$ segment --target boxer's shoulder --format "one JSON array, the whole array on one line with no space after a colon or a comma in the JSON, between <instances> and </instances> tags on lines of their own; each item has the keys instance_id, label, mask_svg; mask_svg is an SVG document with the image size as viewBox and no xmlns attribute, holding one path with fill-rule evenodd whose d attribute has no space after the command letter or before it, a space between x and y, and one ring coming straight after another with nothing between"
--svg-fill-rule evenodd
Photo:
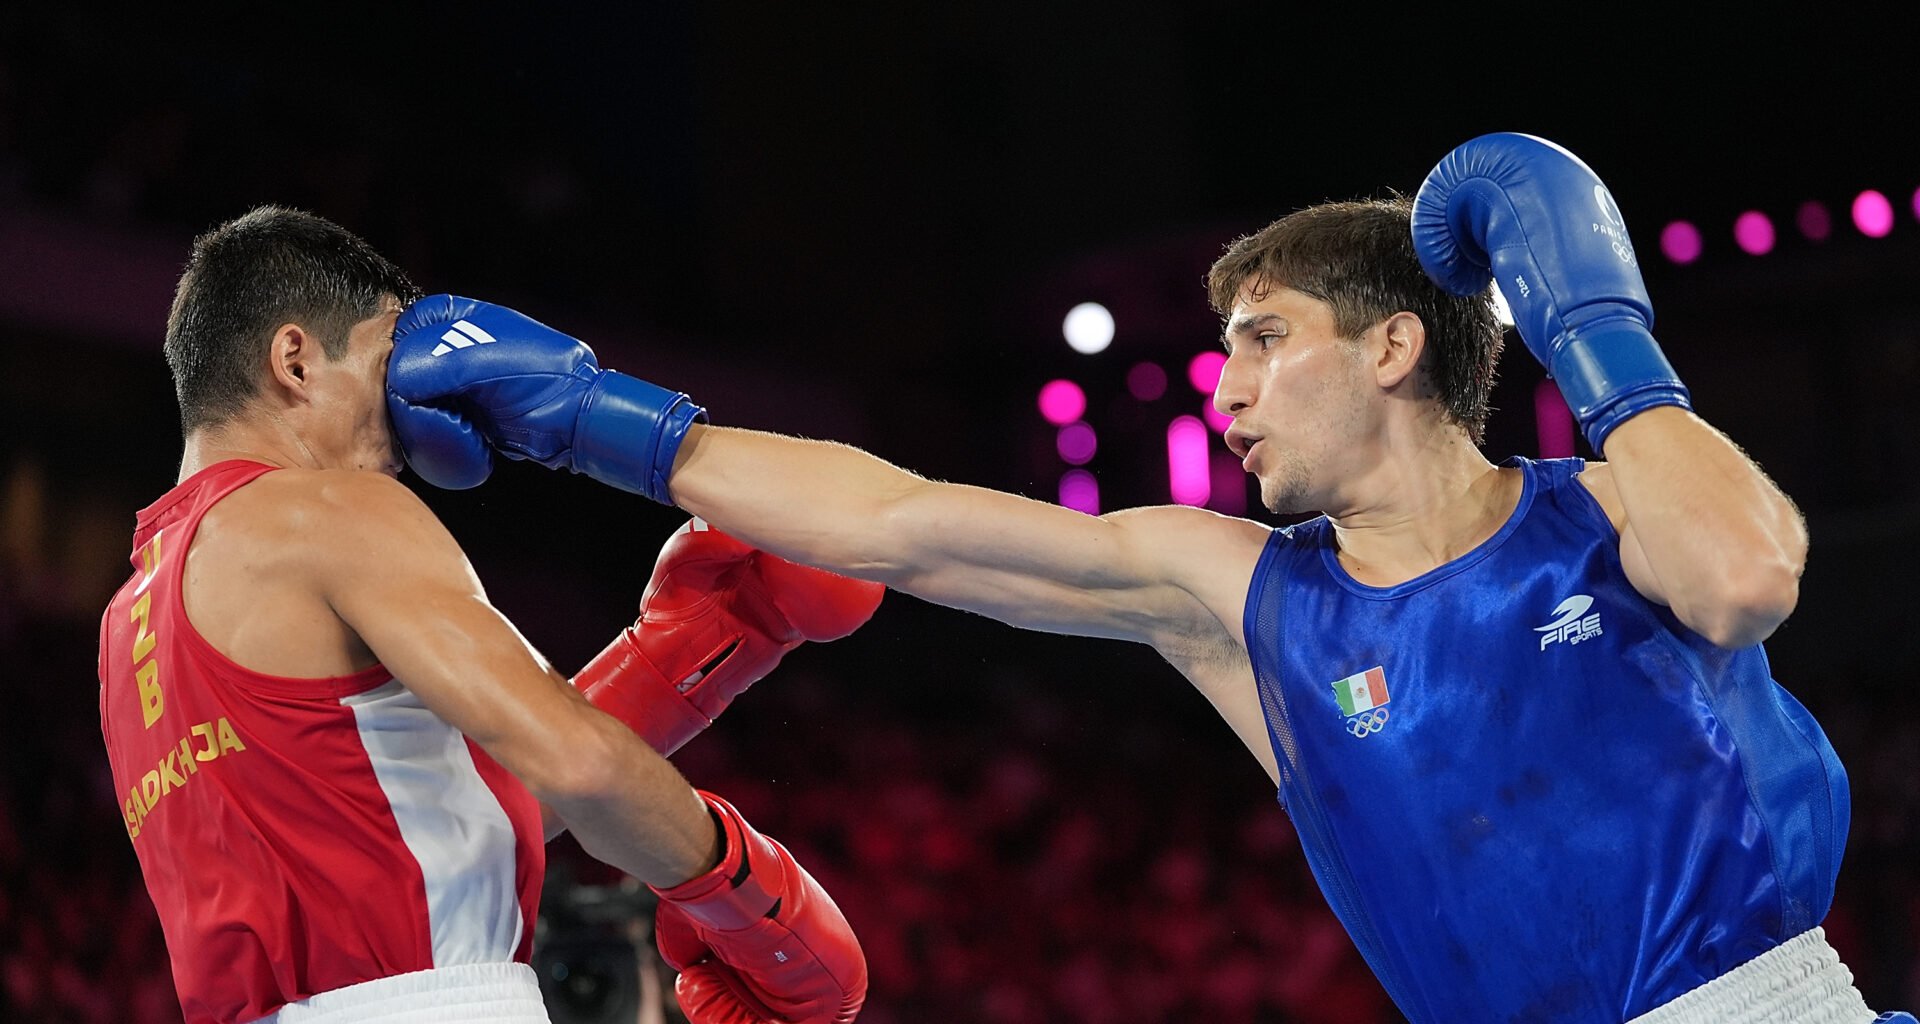
<instances>
[{"instance_id":1,"label":"boxer's shoulder","mask_svg":"<svg viewBox=\"0 0 1920 1024\"><path fill-rule=\"evenodd\" d=\"M396 478L378 471L347 469L314 469L294 467L268 473L233 492L215 507L231 516L270 528L277 525L300 525L313 516L330 516L341 520L376 518L402 509L425 508L416 495Z\"/></svg>"},{"instance_id":2,"label":"boxer's shoulder","mask_svg":"<svg viewBox=\"0 0 1920 1024\"><path fill-rule=\"evenodd\" d=\"M195 547L219 548L241 558L256 570L287 571L307 563L325 564L363 552L369 540L434 516L412 491L390 475L364 470L290 468L267 474L233 492L207 512Z\"/></svg>"},{"instance_id":3,"label":"boxer's shoulder","mask_svg":"<svg viewBox=\"0 0 1920 1024\"><path fill-rule=\"evenodd\" d=\"M401 483L378 472L288 469L264 474L221 499L205 513L189 547L183 582L187 611L197 632L226 658L253 671L300 678L347 674L365 667L375 659L332 612L341 579L359 579L362 585L391 585L396 574L395 545L405 548L393 509L419 503Z\"/></svg>"}]
</instances>

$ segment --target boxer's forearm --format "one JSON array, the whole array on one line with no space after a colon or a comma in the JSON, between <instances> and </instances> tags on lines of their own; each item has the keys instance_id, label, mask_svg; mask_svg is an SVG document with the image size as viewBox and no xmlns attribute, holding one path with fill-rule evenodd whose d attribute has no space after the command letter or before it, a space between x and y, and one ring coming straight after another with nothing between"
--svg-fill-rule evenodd
<instances>
[{"instance_id":1,"label":"boxer's forearm","mask_svg":"<svg viewBox=\"0 0 1920 1024\"><path fill-rule=\"evenodd\" d=\"M1807 552L1807 533L1797 509L1763 472L1725 436L1691 413L1672 407L1649 410L1623 423L1608 440L1606 453L1629 527L1671 608L1684 623L1724 647L1740 647L1763 640L1791 613L1798 599L1798 583Z\"/></svg>"},{"instance_id":2,"label":"boxer's forearm","mask_svg":"<svg viewBox=\"0 0 1920 1024\"><path fill-rule=\"evenodd\" d=\"M545 822L549 840L564 827L588 854L651 885L677 885L709 869L720 858L720 836L695 792L670 764L649 749L619 723L603 716L602 735L577 746L566 772L547 772L537 795L553 817Z\"/></svg>"},{"instance_id":3,"label":"boxer's forearm","mask_svg":"<svg viewBox=\"0 0 1920 1024\"><path fill-rule=\"evenodd\" d=\"M891 511L915 492L933 485L927 480L851 446L742 429L694 425L679 450L668 485L673 503L756 547L807 564L858 577L884 580L914 560L911 539L898 531L875 528Z\"/></svg>"},{"instance_id":4,"label":"boxer's forearm","mask_svg":"<svg viewBox=\"0 0 1920 1024\"><path fill-rule=\"evenodd\" d=\"M1181 565L1207 565L1222 543L1221 516L1178 506L1095 517L1018 495L975 486L926 480L850 446L732 428L697 426L689 431L669 483L675 503L760 549L846 575L873 580L937 604L973 611L1022 628L1153 642L1160 631L1200 629L1213 615L1192 595L1196 582L1180 578Z\"/></svg>"}]
</instances>

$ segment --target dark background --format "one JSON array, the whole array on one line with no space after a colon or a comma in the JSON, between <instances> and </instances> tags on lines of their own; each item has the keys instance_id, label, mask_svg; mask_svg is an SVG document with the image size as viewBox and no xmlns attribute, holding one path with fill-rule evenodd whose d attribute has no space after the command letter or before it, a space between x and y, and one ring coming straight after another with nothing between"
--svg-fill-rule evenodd
<instances>
[{"instance_id":1,"label":"dark background","mask_svg":"<svg viewBox=\"0 0 1920 1024\"><path fill-rule=\"evenodd\" d=\"M1814 539L1799 612L1768 645L1780 680L1821 717L1854 778L1854 834L1830 931L1875 1007L1920 1005L1915 809L1920 802L1920 714L1915 710L1916 420L1907 407L1919 378L1915 17L1891 9L1729 4L1690 12L1492 4L1393 18L1372 7L1119 0L1109 3L922 5L701 3L275 7L211 5L173 16L31 2L0 7L0 425L13 440L0 453L0 671L11 710L0 717L0 1019L167 1020L166 960L106 783L94 705L97 614L122 577L133 513L173 483L180 443L159 343L173 280L193 235L262 201L304 207L346 224L403 265L423 287L499 300L591 341L604 363L691 392L721 422L850 441L924 474L1052 497L1062 468L1032 396L1055 376L1087 387L1105 507L1167 500L1158 431L1200 399L1178 383L1186 360L1215 342L1200 280L1226 241L1311 202L1411 191L1449 148L1485 131L1530 131L1568 146L1608 181L1635 232L1664 345L1704 415L1746 447L1803 507ZM800 651L676 761L794 849L846 907L874 962L869 1021L1394 1020L1308 879L1266 778L1199 697L1143 648L1027 633L894 595L856 638ZM681 514L576 478L510 463L474 492L421 491L463 543L498 604L559 666L578 666L629 620L658 544ZM1504 360L1488 454L1536 454L1531 393L1541 374L1516 342ZM1060 317L1086 299L1107 304L1120 326L1108 353L1080 357L1060 342ZM1870 187L1894 200L1893 233L1865 238L1845 220L1851 196ZM1778 249L1752 258L1732 245L1732 218L1752 208L1780 225ZM1687 267L1658 256L1659 228L1680 217L1701 226L1707 248ZM1177 382L1158 404L1123 397L1125 368L1157 361ZM1834 236L1815 244L1790 226L1807 199L1834 210Z\"/></svg>"}]
</instances>

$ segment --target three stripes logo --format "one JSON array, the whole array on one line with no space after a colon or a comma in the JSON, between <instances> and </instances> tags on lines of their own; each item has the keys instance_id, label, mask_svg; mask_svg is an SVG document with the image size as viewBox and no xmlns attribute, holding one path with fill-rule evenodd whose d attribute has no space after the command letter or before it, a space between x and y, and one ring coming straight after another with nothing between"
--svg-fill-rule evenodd
<instances>
[{"instance_id":1,"label":"three stripes logo","mask_svg":"<svg viewBox=\"0 0 1920 1024\"><path fill-rule=\"evenodd\" d=\"M454 322L442 336L442 341L431 352L432 356L439 357L457 349L463 349L479 344L490 344L498 341L491 334L462 318Z\"/></svg>"}]
</instances>

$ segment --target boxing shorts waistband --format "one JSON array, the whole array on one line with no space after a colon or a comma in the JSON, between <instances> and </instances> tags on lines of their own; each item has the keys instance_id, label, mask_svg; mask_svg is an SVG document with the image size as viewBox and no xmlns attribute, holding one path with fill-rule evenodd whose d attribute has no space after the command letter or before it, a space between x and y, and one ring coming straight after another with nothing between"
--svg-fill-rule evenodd
<instances>
[{"instance_id":1,"label":"boxing shorts waistband","mask_svg":"<svg viewBox=\"0 0 1920 1024\"><path fill-rule=\"evenodd\" d=\"M325 992L286 1006L259 1020L258 1024L453 1024L550 1024L534 970L529 965L516 962L495 962L444 967L386 977Z\"/></svg>"},{"instance_id":2,"label":"boxing shorts waistband","mask_svg":"<svg viewBox=\"0 0 1920 1024\"><path fill-rule=\"evenodd\" d=\"M1628 1024L1830 1024L1871 1024L1876 1018L1853 983L1852 975L1818 926L1663 1005L1633 1019Z\"/></svg>"}]
</instances>

